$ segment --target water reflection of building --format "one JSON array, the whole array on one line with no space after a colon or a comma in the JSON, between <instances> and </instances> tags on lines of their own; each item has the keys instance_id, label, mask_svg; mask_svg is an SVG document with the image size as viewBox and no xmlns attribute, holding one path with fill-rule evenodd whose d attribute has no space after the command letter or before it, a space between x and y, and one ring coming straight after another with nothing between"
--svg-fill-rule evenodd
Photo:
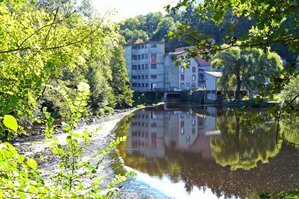
<instances>
[{"instance_id":1,"label":"water reflection of building","mask_svg":"<svg viewBox=\"0 0 299 199\"><path fill-rule=\"evenodd\" d=\"M157 157L158 158L164 157L166 148L177 151L182 151L200 153L204 159L212 159L211 153L210 142L211 136L219 136L220 131L216 129L216 121L217 119L215 107L207 107L202 115L180 111L159 111L139 110L134 113L134 116L131 120L130 128L128 134L127 145L126 150L128 154L143 155L147 157L153 158Z\"/></svg>"},{"instance_id":2,"label":"water reflection of building","mask_svg":"<svg viewBox=\"0 0 299 199\"><path fill-rule=\"evenodd\" d=\"M128 154L136 154L144 155L148 157L163 157L165 152L163 141L164 131L164 116L161 112L147 111L139 110L134 113L134 117L131 120L130 128L128 133L127 144L127 150L126 148Z\"/></svg>"}]
</instances>

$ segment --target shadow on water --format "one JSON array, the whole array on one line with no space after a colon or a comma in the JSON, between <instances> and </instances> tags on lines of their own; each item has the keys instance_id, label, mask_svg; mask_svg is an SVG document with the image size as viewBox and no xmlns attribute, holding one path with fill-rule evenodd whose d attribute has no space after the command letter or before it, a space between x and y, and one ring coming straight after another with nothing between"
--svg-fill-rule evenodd
<instances>
[{"instance_id":1,"label":"shadow on water","mask_svg":"<svg viewBox=\"0 0 299 199\"><path fill-rule=\"evenodd\" d=\"M135 112L121 121L115 131L118 136L127 136L127 141L118 146L118 152L124 161L125 165L137 173L136 179L141 181L171 197L184 198L196 198L200 197L209 198L233 197L240 198L248 197L253 198L258 197L261 192L286 191L299 187L299 133L298 128L299 120L298 116L281 119L280 124L280 131L277 135L277 123L263 110L242 110L224 109L213 107L196 107L186 106L184 107L173 107L165 109L161 107L139 110Z\"/></svg>"}]
</instances>

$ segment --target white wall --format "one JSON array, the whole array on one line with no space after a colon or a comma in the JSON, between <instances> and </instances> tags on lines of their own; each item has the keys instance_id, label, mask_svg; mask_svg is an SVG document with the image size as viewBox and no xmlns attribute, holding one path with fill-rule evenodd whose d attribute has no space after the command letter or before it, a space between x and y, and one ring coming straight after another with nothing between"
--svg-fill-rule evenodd
<instances>
[{"instance_id":1,"label":"white wall","mask_svg":"<svg viewBox=\"0 0 299 199\"><path fill-rule=\"evenodd\" d=\"M216 90L216 88L217 78L206 73L205 72L206 86L206 90Z\"/></svg>"}]
</instances>

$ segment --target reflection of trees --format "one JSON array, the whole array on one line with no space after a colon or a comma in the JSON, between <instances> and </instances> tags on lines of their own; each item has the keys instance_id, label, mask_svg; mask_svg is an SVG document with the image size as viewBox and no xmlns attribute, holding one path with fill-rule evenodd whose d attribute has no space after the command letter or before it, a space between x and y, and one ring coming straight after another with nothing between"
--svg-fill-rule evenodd
<instances>
[{"instance_id":1,"label":"reflection of trees","mask_svg":"<svg viewBox=\"0 0 299 199\"><path fill-rule=\"evenodd\" d=\"M174 161L173 162L169 162L167 169L168 172L172 181L175 182L179 182L180 178L181 170L180 164L179 166L178 162Z\"/></svg>"},{"instance_id":2,"label":"reflection of trees","mask_svg":"<svg viewBox=\"0 0 299 199\"><path fill-rule=\"evenodd\" d=\"M287 116L282 117L280 120L280 135L282 138L284 140L291 144L295 145L295 147L299 148L299 114L295 112Z\"/></svg>"},{"instance_id":3,"label":"reflection of trees","mask_svg":"<svg viewBox=\"0 0 299 199\"><path fill-rule=\"evenodd\" d=\"M200 154L177 151L172 150L174 149L166 149L165 157L162 159L154 159L133 155L127 156L124 160L126 165L139 171L147 173L151 176L160 176L167 175L174 183L181 180L184 182L186 192L191 192L195 186L200 189L204 189L204 187L209 187L213 193L219 196L223 193L228 199L231 196L237 196L244 198L252 195L255 191L256 193L277 190L285 191L299 186L299 182L295 179L299 179L299 164L293 161L294 156L290 155L290 150L284 146L283 146L279 154L267 164L263 164L256 168L248 171L239 169L235 171L231 171L229 168L220 166L213 161L208 161L202 158ZM299 157L299 153L297 152L295 157Z\"/></svg>"},{"instance_id":4,"label":"reflection of trees","mask_svg":"<svg viewBox=\"0 0 299 199\"><path fill-rule=\"evenodd\" d=\"M222 129L222 134L219 140L214 139L215 154L222 160L219 153L223 153L222 155L233 162L236 170L232 170L227 167L224 167L214 161L203 159L201 154L183 151L177 151L173 148L166 148L164 157L159 159L155 158L149 158L141 154L133 153L132 155L126 154L126 146L124 141L118 148L120 153L126 165L139 171L147 173L151 176L169 176L173 183L183 181L187 192L191 192L194 187L198 187L201 190L208 186L215 195L219 196L223 194L227 197L234 196L238 196L242 198L248 197L255 193L275 191L286 191L294 188L299 187L299 163L297 160L299 157L299 150L294 150L294 148L284 144L278 147L280 150L279 155L276 145L276 123L266 123L260 118L265 117L248 111L235 114L231 111L227 111L222 115L218 115L218 128ZM122 136L126 134L129 127L129 120L126 119L125 122L121 122L119 126L116 130ZM244 168L251 168L254 163L268 161L272 156L276 156L267 164L262 164L252 170L237 169L237 166ZM233 153L232 158L228 153ZM235 156L238 161L235 164Z\"/></svg>"},{"instance_id":5,"label":"reflection of trees","mask_svg":"<svg viewBox=\"0 0 299 199\"><path fill-rule=\"evenodd\" d=\"M262 115L247 111L238 111L234 113L228 110L223 116L217 118L218 127L221 129L221 139L211 139L212 154L218 164L225 166L229 166L231 170L242 169L248 170L256 167L258 162L267 163L271 157L277 156L280 147L276 146L275 135L276 124L263 122Z\"/></svg>"}]
</instances>

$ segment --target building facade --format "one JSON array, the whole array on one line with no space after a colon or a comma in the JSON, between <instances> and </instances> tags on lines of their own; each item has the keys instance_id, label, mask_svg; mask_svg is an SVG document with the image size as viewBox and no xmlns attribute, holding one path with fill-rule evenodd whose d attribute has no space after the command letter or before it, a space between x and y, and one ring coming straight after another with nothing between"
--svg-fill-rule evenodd
<instances>
[{"instance_id":1,"label":"building facade","mask_svg":"<svg viewBox=\"0 0 299 199\"><path fill-rule=\"evenodd\" d=\"M165 55L165 90L168 91L194 90L200 88L200 87L205 88L206 86L205 76L205 72L211 70L210 64L202 59L197 57L193 58L188 58L180 62L180 66L176 66L174 59L180 60L180 57L186 57L187 53L181 48L174 51L176 52L171 52ZM183 66L186 62L188 66Z\"/></svg>"},{"instance_id":2,"label":"building facade","mask_svg":"<svg viewBox=\"0 0 299 199\"><path fill-rule=\"evenodd\" d=\"M143 92L159 90L164 90L164 62L165 48L165 44L160 42L147 42L145 43L135 44L126 46L125 51L125 56L128 73L130 80L130 85L132 89L138 92Z\"/></svg>"},{"instance_id":3,"label":"building facade","mask_svg":"<svg viewBox=\"0 0 299 199\"><path fill-rule=\"evenodd\" d=\"M183 48L176 49L175 52L165 53L165 43L149 41L144 43L134 44L126 46L125 53L125 58L130 80L130 85L132 89L138 92L161 91L173 91L194 90L200 88L205 89L208 87L207 83L206 72L211 71L211 68L209 63L198 57L192 58L185 58L178 66L174 60L180 60L181 57L186 57L187 53ZM188 67L184 66L188 62Z\"/></svg>"},{"instance_id":4,"label":"building facade","mask_svg":"<svg viewBox=\"0 0 299 199\"><path fill-rule=\"evenodd\" d=\"M220 72L210 71L206 71L205 74L205 80L206 84L205 88L207 93L207 96L206 96L208 100L213 100L211 101L217 100L217 79L221 77L222 75L222 73Z\"/></svg>"}]
</instances>

